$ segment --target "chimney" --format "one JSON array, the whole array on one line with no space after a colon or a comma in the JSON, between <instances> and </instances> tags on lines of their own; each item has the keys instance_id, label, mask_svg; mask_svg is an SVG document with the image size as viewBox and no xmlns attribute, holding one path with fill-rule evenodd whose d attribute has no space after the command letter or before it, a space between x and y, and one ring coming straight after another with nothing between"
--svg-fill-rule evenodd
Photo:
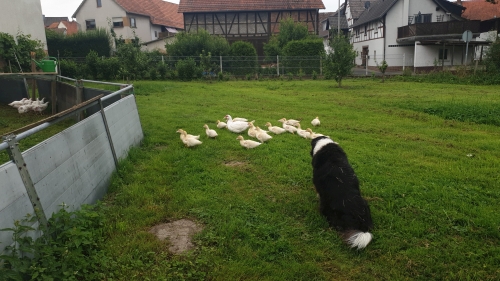
<instances>
[{"instance_id":1,"label":"chimney","mask_svg":"<svg viewBox=\"0 0 500 281\"><path fill-rule=\"evenodd\" d=\"M458 5L462 6L462 1L461 0L457 0L456 3Z\"/></svg>"}]
</instances>

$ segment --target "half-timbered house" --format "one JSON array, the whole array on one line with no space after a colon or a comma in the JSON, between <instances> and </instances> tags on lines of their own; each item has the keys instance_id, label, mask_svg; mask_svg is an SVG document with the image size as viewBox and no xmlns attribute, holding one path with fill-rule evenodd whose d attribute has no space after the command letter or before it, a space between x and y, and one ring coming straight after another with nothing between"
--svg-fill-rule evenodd
<instances>
[{"instance_id":1,"label":"half-timbered house","mask_svg":"<svg viewBox=\"0 0 500 281\"><path fill-rule=\"evenodd\" d=\"M263 45L268 42L269 38L274 34L279 33L279 24L280 20L286 17L291 17L297 22L305 23L308 27L310 33L317 35L319 30L319 9L324 9L324 3L320 0L278 0L274 1L260 0L219 0L215 1L195 0L180 0L178 13L183 13L185 32L196 32L201 29L203 29L214 35L224 36L230 43L238 40L251 42L256 47L258 55L263 55Z\"/></svg>"}]
</instances>

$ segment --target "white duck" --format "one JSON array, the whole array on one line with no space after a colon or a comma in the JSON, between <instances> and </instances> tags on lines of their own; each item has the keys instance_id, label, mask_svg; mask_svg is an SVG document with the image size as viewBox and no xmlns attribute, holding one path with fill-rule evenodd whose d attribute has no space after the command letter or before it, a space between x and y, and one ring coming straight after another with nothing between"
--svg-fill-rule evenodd
<instances>
[{"instance_id":1,"label":"white duck","mask_svg":"<svg viewBox=\"0 0 500 281\"><path fill-rule=\"evenodd\" d=\"M31 110L31 106L29 105L22 105L17 108L18 109L18 113L22 114L27 112Z\"/></svg>"},{"instance_id":2,"label":"white duck","mask_svg":"<svg viewBox=\"0 0 500 281\"><path fill-rule=\"evenodd\" d=\"M256 133L256 138L262 143L271 139L272 139L272 136L271 136L265 131L261 129L257 126L256 128L257 134Z\"/></svg>"},{"instance_id":3,"label":"white duck","mask_svg":"<svg viewBox=\"0 0 500 281\"><path fill-rule=\"evenodd\" d=\"M191 147L202 144L203 143L194 137L189 137L186 131L180 129L176 131L181 134L181 139L185 146L187 147Z\"/></svg>"},{"instance_id":4,"label":"white duck","mask_svg":"<svg viewBox=\"0 0 500 281\"><path fill-rule=\"evenodd\" d=\"M307 128L306 131L308 131L310 135L309 138L312 139L317 138L315 137L325 136L322 134L313 132L310 128Z\"/></svg>"},{"instance_id":5,"label":"white duck","mask_svg":"<svg viewBox=\"0 0 500 281\"><path fill-rule=\"evenodd\" d=\"M207 137L212 138L214 138L218 136L217 132L215 130L211 129L210 130L208 126L206 123L203 127L205 128L205 130Z\"/></svg>"},{"instance_id":6,"label":"white duck","mask_svg":"<svg viewBox=\"0 0 500 281\"><path fill-rule=\"evenodd\" d=\"M35 102L31 105L31 109L36 112L42 113L47 107L49 102L43 103L43 98L41 102L40 100L38 104L35 104Z\"/></svg>"},{"instance_id":7,"label":"white duck","mask_svg":"<svg viewBox=\"0 0 500 281\"><path fill-rule=\"evenodd\" d=\"M222 129L227 127L227 124L226 123L219 120L217 120L217 128Z\"/></svg>"},{"instance_id":8,"label":"white duck","mask_svg":"<svg viewBox=\"0 0 500 281\"><path fill-rule=\"evenodd\" d=\"M308 138L310 137L310 133L306 130L301 129L301 127L300 123L298 123L296 124L297 130L297 134L302 137L307 139Z\"/></svg>"},{"instance_id":9,"label":"white duck","mask_svg":"<svg viewBox=\"0 0 500 281\"><path fill-rule=\"evenodd\" d=\"M237 141L238 140L240 141L240 145L248 149L254 148L260 145L262 143L251 140L244 140L244 139L241 135L237 137Z\"/></svg>"},{"instance_id":10,"label":"white duck","mask_svg":"<svg viewBox=\"0 0 500 281\"><path fill-rule=\"evenodd\" d=\"M284 118L277 121L284 123L283 124L283 128L287 131L293 134L297 131L297 128L293 126L285 124L285 120L286 121Z\"/></svg>"},{"instance_id":11,"label":"white duck","mask_svg":"<svg viewBox=\"0 0 500 281\"><path fill-rule=\"evenodd\" d=\"M230 115L226 115L225 118L227 121L227 127L229 131L236 133L240 133L244 131L249 128L248 122L244 121L233 121L231 116Z\"/></svg>"},{"instance_id":12,"label":"white duck","mask_svg":"<svg viewBox=\"0 0 500 281\"><path fill-rule=\"evenodd\" d=\"M313 125L314 126L318 126L320 125L320 121L318 117L317 117L315 118L311 121L312 126Z\"/></svg>"},{"instance_id":13,"label":"white duck","mask_svg":"<svg viewBox=\"0 0 500 281\"><path fill-rule=\"evenodd\" d=\"M247 122L249 121L245 118L242 118L236 117L232 120L234 121L238 121Z\"/></svg>"},{"instance_id":14,"label":"white duck","mask_svg":"<svg viewBox=\"0 0 500 281\"><path fill-rule=\"evenodd\" d=\"M283 128L276 126L271 126L273 125L269 122L266 122L265 126L267 126L269 131L275 134L280 134L285 132L286 130Z\"/></svg>"},{"instance_id":15,"label":"white duck","mask_svg":"<svg viewBox=\"0 0 500 281\"><path fill-rule=\"evenodd\" d=\"M248 130L248 136L255 138L256 138L257 132L257 130L253 123L254 123L255 120L254 120L250 122L248 122L249 127Z\"/></svg>"},{"instance_id":16,"label":"white duck","mask_svg":"<svg viewBox=\"0 0 500 281\"><path fill-rule=\"evenodd\" d=\"M14 101L9 104L8 105L15 108L19 108L20 106L24 105L24 101L28 99L24 98L22 100L18 101Z\"/></svg>"}]
</instances>

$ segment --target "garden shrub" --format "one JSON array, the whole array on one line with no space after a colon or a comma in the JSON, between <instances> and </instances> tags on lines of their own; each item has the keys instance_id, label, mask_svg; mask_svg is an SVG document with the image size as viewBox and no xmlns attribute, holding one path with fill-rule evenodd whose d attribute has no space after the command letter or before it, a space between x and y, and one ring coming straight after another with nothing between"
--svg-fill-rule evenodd
<instances>
[{"instance_id":1,"label":"garden shrub","mask_svg":"<svg viewBox=\"0 0 500 281\"><path fill-rule=\"evenodd\" d=\"M323 43L321 39L304 39L306 40L292 41L286 44L283 49L283 60L282 62L286 68L294 70L291 70L297 73L301 71L306 74L312 74L313 70L314 71L320 72L320 62L319 58L324 54L324 47Z\"/></svg>"},{"instance_id":2,"label":"garden shrub","mask_svg":"<svg viewBox=\"0 0 500 281\"><path fill-rule=\"evenodd\" d=\"M120 64L121 66L119 59L115 57L112 57L108 58L104 58L99 60L97 65L98 69L98 76L100 79L107 80L112 80L116 78L118 74L120 69Z\"/></svg>"},{"instance_id":3,"label":"garden shrub","mask_svg":"<svg viewBox=\"0 0 500 281\"><path fill-rule=\"evenodd\" d=\"M35 51L35 59L40 59L46 56L45 55L43 47L43 43L39 40L35 40L31 39L31 35L25 35L21 33L17 34L16 38L17 40L17 45L13 36L6 33L0 32L0 59L3 59L6 63L4 71L6 72L10 72L9 66L9 62L13 72L20 72L19 65L20 64L23 72L31 72L31 57L30 53ZM18 65L17 61L19 61Z\"/></svg>"},{"instance_id":4,"label":"garden shrub","mask_svg":"<svg viewBox=\"0 0 500 281\"><path fill-rule=\"evenodd\" d=\"M235 75L241 75L252 74L256 72L258 64L257 56L257 52L255 48L251 43L242 41L238 41L231 44L229 52L230 60L227 64L227 69Z\"/></svg>"},{"instance_id":5,"label":"garden shrub","mask_svg":"<svg viewBox=\"0 0 500 281\"><path fill-rule=\"evenodd\" d=\"M166 44L166 49L169 56L188 56L197 57L201 54L204 49L206 53L210 52L212 56L224 56L228 54L230 48L227 40L223 37L215 36L210 35L206 30L200 30L196 33L191 33L181 32L176 35L176 40L170 44Z\"/></svg>"},{"instance_id":6,"label":"garden shrub","mask_svg":"<svg viewBox=\"0 0 500 281\"><path fill-rule=\"evenodd\" d=\"M192 80L196 73L197 69L196 64L193 58L186 58L188 59L180 60L176 63L176 67L178 78L183 81L188 81Z\"/></svg>"}]
</instances>

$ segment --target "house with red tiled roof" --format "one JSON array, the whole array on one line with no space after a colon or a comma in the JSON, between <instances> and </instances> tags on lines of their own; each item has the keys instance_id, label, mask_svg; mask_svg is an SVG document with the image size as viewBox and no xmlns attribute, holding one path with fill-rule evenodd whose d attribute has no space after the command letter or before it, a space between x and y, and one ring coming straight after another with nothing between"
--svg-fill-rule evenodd
<instances>
[{"instance_id":1,"label":"house with red tiled roof","mask_svg":"<svg viewBox=\"0 0 500 281\"><path fill-rule=\"evenodd\" d=\"M54 22L47 27L45 28L51 30L52 30L58 33L60 33L64 35L70 35L74 34L78 32L78 25L76 21L71 21L63 20L58 22Z\"/></svg>"},{"instance_id":2,"label":"house with red tiled roof","mask_svg":"<svg viewBox=\"0 0 500 281\"><path fill-rule=\"evenodd\" d=\"M229 42L240 41L247 41L253 44L256 48L258 55L263 55L263 46L273 34L279 33L279 23L282 18L289 17L293 18L296 22L300 22L304 23L308 26L310 33L318 35L319 29L319 9L325 9L322 0L276 0L272 1L266 0L214 0L210 1L202 0L180 0L179 7L179 13L182 13L184 17L184 27L187 32L196 32L202 28L211 34L225 37Z\"/></svg>"},{"instance_id":3,"label":"house with red tiled roof","mask_svg":"<svg viewBox=\"0 0 500 281\"><path fill-rule=\"evenodd\" d=\"M178 13L178 4L173 3L161 0L83 0L75 12L72 17L76 19L80 26L82 31L93 30L97 28L113 29L118 38L122 38L126 42L139 38L140 42L146 44L148 49L156 49L165 50L165 40L169 40L173 39L174 35L183 29L184 27L182 14Z\"/></svg>"},{"instance_id":4,"label":"house with red tiled roof","mask_svg":"<svg viewBox=\"0 0 500 281\"><path fill-rule=\"evenodd\" d=\"M461 5L466 8L462 14L462 17L471 20L479 20L484 21L496 18L500 18L500 3L495 3L487 2L484 0L472 0L470 1L460 1Z\"/></svg>"}]
</instances>

